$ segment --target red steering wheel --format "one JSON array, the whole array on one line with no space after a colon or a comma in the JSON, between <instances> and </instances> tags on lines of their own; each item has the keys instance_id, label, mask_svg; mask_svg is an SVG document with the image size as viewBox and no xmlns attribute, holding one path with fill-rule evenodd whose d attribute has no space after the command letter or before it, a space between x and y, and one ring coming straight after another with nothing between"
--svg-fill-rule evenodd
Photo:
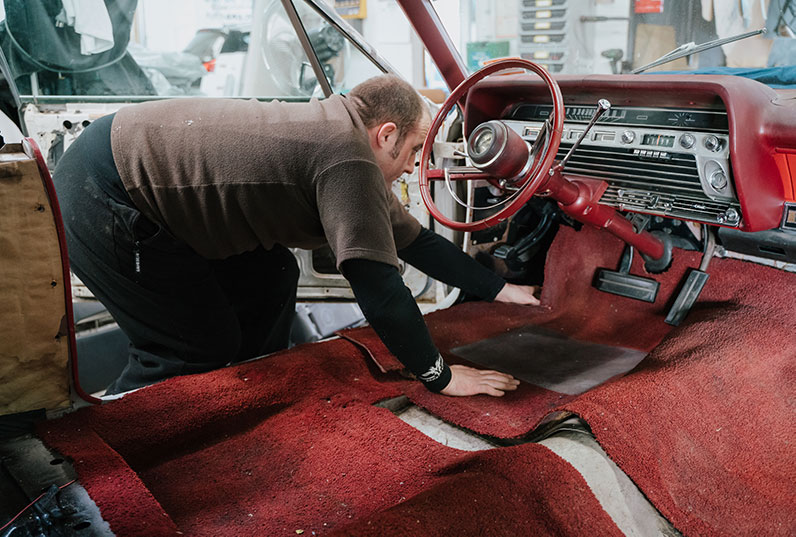
<instances>
[{"instance_id":1,"label":"red steering wheel","mask_svg":"<svg viewBox=\"0 0 796 537\"><path fill-rule=\"evenodd\" d=\"M496 225L516 213L536 192L547 176L556 156L562 136L564 113L563 99L559 86L546 70L532 62L520 59L506 59L497 61L475 72L454 89L444 103L431 124L422 149L419 167L419 185L422 198L430 213L438 222L454 230L475 231ZM446 169L429 169L430 157L436 135L450 111L473 86L488 76L500 71L518 68L534 72L545 82L552 96L553 110L548 122L545 145L532 148L502 122L492 121L478 126L470 133L471 141L468 145L468 154L475 163L477 156L482 158L474 167L461 167ZM449 183L454 180L472 180L483 179L507 192L512 191L506 200L493 206L505 205L498 211L485 219L467 223L449 219L442 213L433 201L430 188L430 180L444 180ZM539 133L537 140L543 139L543 133ZM456 200L462 203L450 190Z\"/></svg>"}]
</instances>

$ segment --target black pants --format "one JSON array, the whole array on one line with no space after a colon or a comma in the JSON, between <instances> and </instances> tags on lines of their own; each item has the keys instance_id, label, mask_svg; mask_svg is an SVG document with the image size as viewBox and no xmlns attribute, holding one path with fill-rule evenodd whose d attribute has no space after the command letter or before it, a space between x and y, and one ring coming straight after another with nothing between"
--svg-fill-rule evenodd
<instances>
[{"instance_id":1,"label":"black pants","mask_svg":"<svg viewBox=\"0 0 796 537\"><path fill-rule=\"evenodd\" d=\"M128 365L106 393L118 393L157 382L176 375L200 372L286 348L295 307L299 271L295 258L287 248L278 245L270 250L260 248L221 260L206 260L161 226L148 220L136 209L125 190L113 161L110 144L110 129L112 118L108 116L94 122L67 150L53 174L64 221L72 270L107 308L131 342Z\"/></svg>"}]
</instances>

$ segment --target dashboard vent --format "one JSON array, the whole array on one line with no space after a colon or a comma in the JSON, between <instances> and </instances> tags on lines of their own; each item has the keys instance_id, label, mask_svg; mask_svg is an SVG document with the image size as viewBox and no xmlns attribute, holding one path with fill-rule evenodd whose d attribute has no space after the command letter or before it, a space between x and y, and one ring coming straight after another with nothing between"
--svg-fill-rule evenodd
<instances>
[{"instance_id":1,"label":"dashboard vent","mask_svg":"<svg viewBox=\"0 0 796 537\"><path fill-rule=\"evenodd\" d=\"M701 185L696 160L693 155L663 151L652 151L615 147L591 146L582 144L567 163L564 172L604 180L610 185L599 202L623 210L642 212L715 224L735 226L741 222L739 204L727 201L716 201L705 195ZM573 144L561 143L557 157L559 161Z\"/></svg>"}]
</instances>

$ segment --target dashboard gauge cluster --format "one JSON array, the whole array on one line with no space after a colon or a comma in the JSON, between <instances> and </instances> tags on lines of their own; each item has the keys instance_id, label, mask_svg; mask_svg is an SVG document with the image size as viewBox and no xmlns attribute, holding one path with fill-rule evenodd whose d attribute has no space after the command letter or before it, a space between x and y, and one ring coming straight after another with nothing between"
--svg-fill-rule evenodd
<instances>
[{"instance_id":1,"label":"dashboard gauge cluster","mask_svg":"<svg viewBox=\"0 0 796 537\"><path fill-rule=\"evenodd\" d=\"M565 166L563 174L605 180L609 185L599 202L621 210L640 212L738 228L742 219L741 210L733 184L729 153L729 138L726 113L714 110L686 110L617 107L607 111L599 120ZM551 110L550 105L520 104L510 113L506 123L529 142L535 140ZM591 106L573 106L567 108L562 141L557 159L561 159L584 131L596 108Z\"/></svg>"}]
</instances>

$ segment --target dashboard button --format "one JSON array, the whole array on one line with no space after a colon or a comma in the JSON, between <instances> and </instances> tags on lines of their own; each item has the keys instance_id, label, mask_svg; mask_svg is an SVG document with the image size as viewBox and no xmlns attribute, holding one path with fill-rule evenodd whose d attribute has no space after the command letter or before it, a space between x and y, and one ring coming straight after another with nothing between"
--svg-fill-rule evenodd
<instances>
[{"instance_id":1,"label":"dashboard button","mask_svg":"<svg viewBox=\"0 0 796 537\"><path fill-rule=\"evenodd\" d=\"M714 135L707 135L704 140L704 147L710 151L715 152L720 151L723 145L722 141Z\"/></svg>"},{"instance_id":2,"label":"dashboard button","mask_svg":"<svg viewBox=\"0 0 796 537\"><path fill-rule=\"evenodd\" d=\"M626 130L622 132L621 138L621 142L625 144L629 144L633 142L635 139L635 135L634 131Z\"/></svg>"},{"instance_id":3,"label":"dashboard button","mask_svg":"<svg viewBox=\"0 0 796 537\"><path fill-rule=\"evenodd\" d=\"M592 134L592 140L597 141L603 141L610 142L615 140L615 133L611 131L597 131Z\"/></svg>"},{"instance_id":4,"label":"dashboard button","mask_svg":"<svg viewBox=\"0 0 796 537\"><path fill-rule=\"evenodd\" d=\"M722 170L716 170L710 175L709 180L711 186L715 189L719 191L723 190L727 185L728 183L726 175Z\"/></svg>"},{"instance_id":5,"label":"dashboard button","mask_svg":"<svg viewBox=\"0 0 796 537\"><path fill-rule=\"evenodd\" d=\"M692 148L696 144L696 139L691 133L686 133L681 136L679 140L681 147L688 149Z\"/></svg>"}]
</instances>

